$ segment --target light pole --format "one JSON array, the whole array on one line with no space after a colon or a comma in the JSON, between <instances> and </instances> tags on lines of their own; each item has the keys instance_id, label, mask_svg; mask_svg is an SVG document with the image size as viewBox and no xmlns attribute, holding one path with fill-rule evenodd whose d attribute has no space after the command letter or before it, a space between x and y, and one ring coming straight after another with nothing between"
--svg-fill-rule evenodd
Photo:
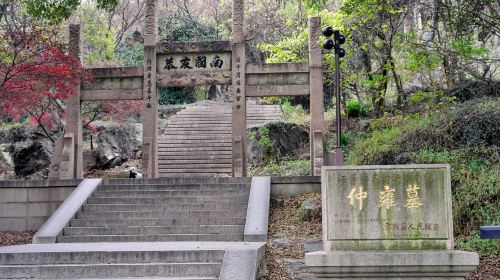
<instances>
[{"instance_id":1,"label":"light pole","mask_svg":"<svg viewBox=\"0 0 500 280\"><path fill-rule=\"evenodd\" d=\"M335 62L335 83L336 105L336 142L334 162L335 166L344 166L344 156L343 151L341 147L341 135L342 131L341 122L341 113L340 90L340 58L345 57L346 53L344 49L339 46L344 44L346 40L345 36L341 34L338 30L334 30L331 26L327 26L323 31L323 35L328 38L323 41L323 47L328 50L334 50ZM329 38L333 36L333 39Z\"/></svg>"}]
</instances>

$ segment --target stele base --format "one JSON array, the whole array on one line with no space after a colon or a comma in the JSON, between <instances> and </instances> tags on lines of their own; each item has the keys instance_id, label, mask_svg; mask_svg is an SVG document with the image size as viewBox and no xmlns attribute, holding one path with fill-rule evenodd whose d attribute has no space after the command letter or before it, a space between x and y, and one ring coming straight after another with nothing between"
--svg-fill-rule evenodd
<instances>
[{"instance_id":1,"label":"stele base","mask_svg":"<svg viewBox=\"0 0 500 280\"><path fill-rule=\"evenodd\" d=\"M441 279L464 279L467 274L475 271L479 263L479 258L477 253L466 252L462 251L446 250L442 251L349 251L334 251L326 252L324 251L314 252L306 254L306 264L311 272L320 279L368 279L372 280L381 279Z\"/></svg>"}]
</instances>

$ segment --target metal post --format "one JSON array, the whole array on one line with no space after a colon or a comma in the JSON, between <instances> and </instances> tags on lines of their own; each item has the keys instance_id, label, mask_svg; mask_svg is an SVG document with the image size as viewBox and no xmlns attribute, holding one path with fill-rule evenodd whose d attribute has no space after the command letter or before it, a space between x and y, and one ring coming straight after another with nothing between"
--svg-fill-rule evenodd
<instances>
[{"instance_id":1,"label":"metal post","mask_svg":"<svg viewBox=\"0 0 500 280\"><path fill-rule=\"evenodd\" d=\"M335 67L336 71L335 76L336 108L336 130L337 138L335 152L335 166L344 166L344 156L341 144L342 125L341 120L341 94L340 71L340 57L338 53L334 51L335 57Z\"/></svg>"}]
</instances>

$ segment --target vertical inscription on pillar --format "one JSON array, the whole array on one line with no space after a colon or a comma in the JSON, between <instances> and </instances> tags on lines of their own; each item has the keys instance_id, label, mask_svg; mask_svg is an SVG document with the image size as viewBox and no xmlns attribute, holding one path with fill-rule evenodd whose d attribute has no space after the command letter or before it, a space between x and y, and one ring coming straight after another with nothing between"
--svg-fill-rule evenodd
<instances>
[{"instance_id":1,"label":"vertical inscription on pillar","mask_svg":"<svg viewBox=\"0 0 500 280\"><path fill-rule=\"evenodd\" d=\"M144 34L147 35L156 35L156 0L148 0L146 1L145 22L145 27Z\"/></svg>"}]
</instances>

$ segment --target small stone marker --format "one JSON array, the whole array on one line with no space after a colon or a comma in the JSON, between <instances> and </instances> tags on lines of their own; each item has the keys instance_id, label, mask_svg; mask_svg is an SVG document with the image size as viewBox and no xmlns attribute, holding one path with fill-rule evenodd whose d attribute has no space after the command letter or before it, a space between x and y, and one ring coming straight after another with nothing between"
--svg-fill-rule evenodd
<instances>
[{"instance_id":1,"label":"small stone marker","mask_svg":"<svg viewBox=\"0 0 500 280\"><path fill-rule=\"evenodd\" d=\"M463 279L467 273L474 271L479 263L478 254L453 250L453 229L451 200L450 165L402 165L400 166L350 166L322 167L322 214L324 251L306 253L306 264L311 272L321 279L388 279Z\"/></svg>"},{"instance_id":2,"label":"small stone marker","mask_svg":"<svg viewBox=\"0 0 500 280\"><path fill-rule=\"evenodd\" d=\"M327 212L323 219L327 230L324 232L325 250L393 250L452 249L453 238L452 229L450 170L448 165L437 165L425 167L408 165L399 167L391 166L374 166L326 168L323 172L324 177L322 191L325 196L323 207Z\"/></svg>"}]
</instances>

